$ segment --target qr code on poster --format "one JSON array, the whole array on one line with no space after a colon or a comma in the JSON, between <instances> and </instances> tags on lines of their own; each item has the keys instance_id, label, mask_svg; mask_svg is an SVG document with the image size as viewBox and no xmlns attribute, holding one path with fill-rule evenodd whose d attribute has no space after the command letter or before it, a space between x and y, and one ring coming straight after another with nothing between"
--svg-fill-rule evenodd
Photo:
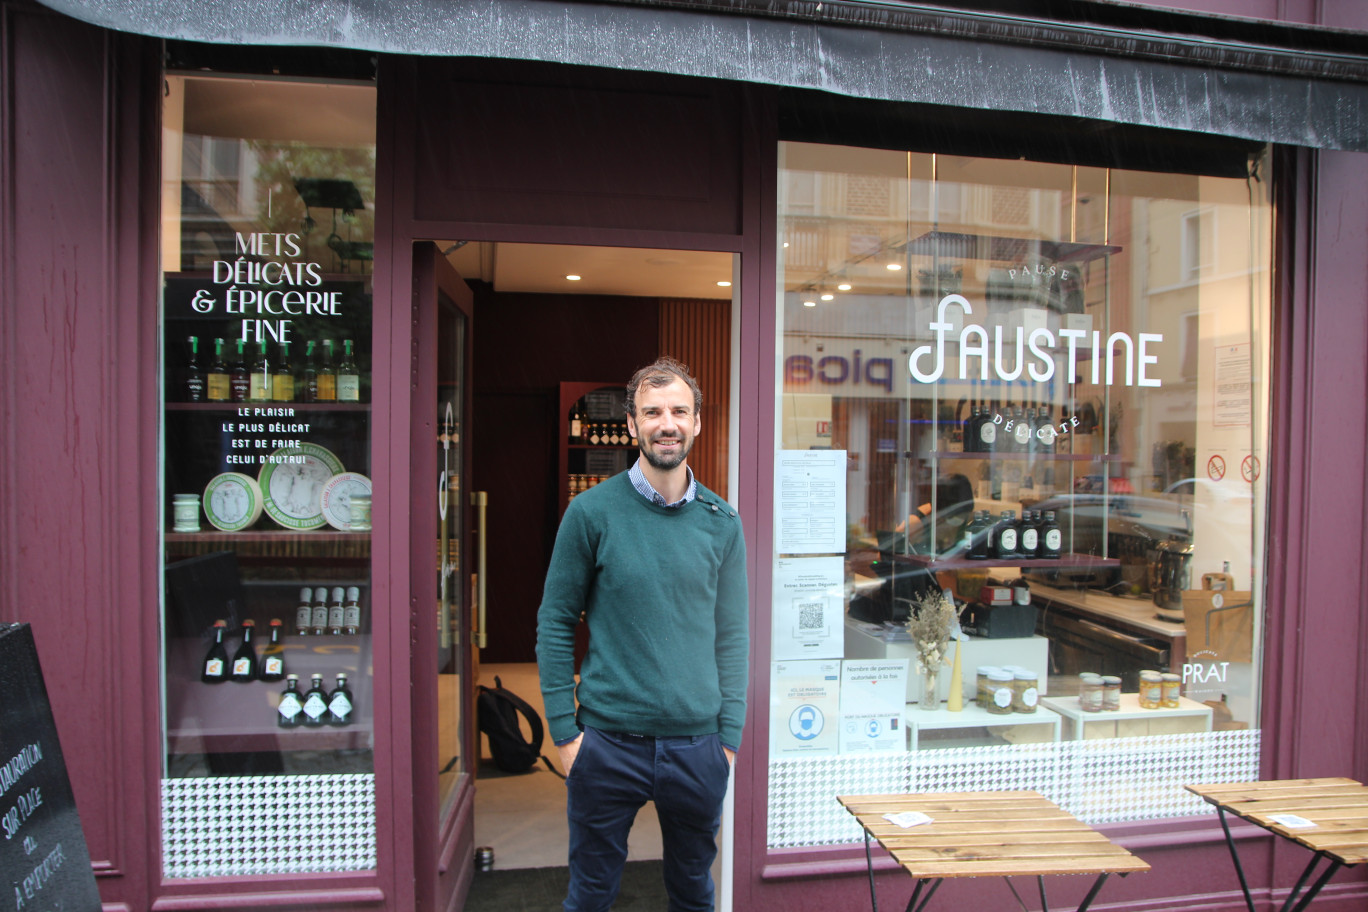
<instances>
[{"instance_id":1,"label":"qr code on poster","mask_svg":"<svg viewBox=\"0 0 1368 912\"><path fill-rule=\"evenodd\" d=\"M798 613L798 633L810 633L823 631L826 627L825 616L826 601L822 600L802 601L797 603Z\"/></svg>"}]
</instances>

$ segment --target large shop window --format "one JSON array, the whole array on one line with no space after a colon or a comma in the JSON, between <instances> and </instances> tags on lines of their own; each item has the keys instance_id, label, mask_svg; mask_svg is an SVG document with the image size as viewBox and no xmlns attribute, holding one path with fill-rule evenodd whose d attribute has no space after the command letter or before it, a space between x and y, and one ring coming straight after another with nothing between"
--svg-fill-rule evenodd
<instances>
[{"instance_id":1,"label":"large shop window","mask_svg":"<svg viewBox=\"0 0 1368 912\"><path fill-rule=\"evenodd\" d=\"M163 153L163 409L160 492L164 501L162 858L167 878L374 869L376 862L374 788L370 493L370 421L375 94L369 86L170 76L165 99Z\"/></svg>"},{"instance_id":2,"label":"large shop window","mask_svg":"<svg viewBox=\"0 0 1368 912\"><path fill-rule=\"evenodd\" d=\"M860 830L834 800L843 793L1035 788L1086 821L1101 823L1206 813L1182 784L1257 778L1267 440L1271 204L1255 158L1246 180L788 143L781 145L779 317L769 752L769 844L776 849L858 840Z\"/></svg>"}]
</instances>

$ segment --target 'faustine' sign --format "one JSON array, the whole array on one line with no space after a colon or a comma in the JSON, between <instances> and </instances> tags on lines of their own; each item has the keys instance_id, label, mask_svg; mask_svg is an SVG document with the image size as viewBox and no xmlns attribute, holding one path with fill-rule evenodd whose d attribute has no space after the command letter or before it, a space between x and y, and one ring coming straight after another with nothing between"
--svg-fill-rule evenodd
<instances>
[{"instance_id":1,"label":"'faustine' sign","mask_svg":"<svg viewBox=\"0 0 1368 912\"><path fill-rule=\"evenodd\" d=\"M1016 381L1025 373L1035 382L1048 382L1056 372L1056 351L1063 345L1067 351L1067 379L1075 377L1080 351L1090 355L1092 384L1115 385L1116 356L1123 353L1125 366L1122 382L1127 386L1160 387L1160 378L1148 376L1146 368L1157 363L1157 356L1150 354L1150 346L1163 342L1162 334L1140 333L1133 339L1126 332L1113 332L1104 339L1100 331L1062 328L1056 333L1041 326L1028 332L1021 326L1011 327L1015 332L1014 351L1004 359L1004 326L995 325L990 355L989 330L980 324L965 324L959 333L959 380L968 380L973 359L978 358L979 379L988 381L991 373L1003 381ZM927 327L935 336L935 344L916 347L908 357L909 371L915 380L926 383L938 382L944 373L947 336L955 330L955 325L947 321L948 307L958 305L967 316L973 312L970 302L960 294L949 294L938 303L937 318ZM923 369L922 362L929 356L933 357L930 369Z\"/></svg>"}]
</instances>

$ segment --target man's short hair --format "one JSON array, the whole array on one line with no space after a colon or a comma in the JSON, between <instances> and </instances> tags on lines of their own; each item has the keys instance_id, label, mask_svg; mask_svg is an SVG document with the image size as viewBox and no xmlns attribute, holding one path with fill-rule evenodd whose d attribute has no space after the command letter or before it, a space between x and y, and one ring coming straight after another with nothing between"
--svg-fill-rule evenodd
<instances>
[{"instance_id":1,"label":"man's short hair","mask_svg":"<svg viewBox=\"0 0 1368 912\"><path fill-rule=\"evenodd\" d=\"M700 414L703 400L701 390L686 366L670 357L661 357L651 364L638 370L627 383L625 408L628 414L635 418L635 397L640 387L644 384L649 387L660 388L667 386L677 380L682 380L692 392L695 417Z\"/></svg>"}]
</instances>

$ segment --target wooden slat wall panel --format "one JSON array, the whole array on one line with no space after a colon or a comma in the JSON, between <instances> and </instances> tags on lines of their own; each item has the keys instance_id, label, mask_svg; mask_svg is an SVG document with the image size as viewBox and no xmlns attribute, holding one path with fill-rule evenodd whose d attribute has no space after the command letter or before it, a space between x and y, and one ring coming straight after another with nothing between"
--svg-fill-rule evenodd
<instances>
[{"instance_id":1,"label":"wooden slat wall panel","mask_svg":"<svg viewBox=\"0 0 1368 912\"><path fill-rule=\"evenodd\" d=\"M701 482L724 498L728 498L727 475L729 436L731 305L730 300L687 299L661 299L659 310L659 349L661 354L672 357L688 366L703 391L702 430L688 462Z\"/></svg>"}]
</instances>

